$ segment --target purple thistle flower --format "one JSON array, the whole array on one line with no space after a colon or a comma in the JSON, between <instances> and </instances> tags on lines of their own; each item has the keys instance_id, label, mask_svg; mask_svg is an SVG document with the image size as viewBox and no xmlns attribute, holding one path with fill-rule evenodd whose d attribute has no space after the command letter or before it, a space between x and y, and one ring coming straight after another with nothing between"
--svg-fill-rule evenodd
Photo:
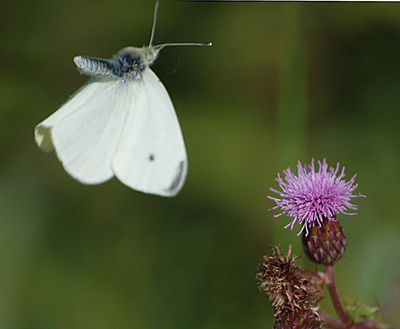
<instances>
[{"instance_id":1,"label":"purple thistle flower","mask_svg":"<svg viewBox=\"0 0 400 329\"><path fill-rule=\"evenodd\" d=\"M293 218L292 222L284 227L293 229L295 223L303 224L302 228L298 235L305 229L308 236L308 228L317 225L321 226L324 219L336 221L336 215L340 212L347 215L356 215L356 213L346 213L347 208L356 210L358 206L351 203L351 198L360 197L366 197L362 194L354 195L352 193L358 186L355 182L355 174L347 183L344 179L344 167L339 175L337 176L339 169L339 162L335 169L327 165L325 158L322 163L318 160L319 168L318 172L315 171L314 162L312 158L311 166L303 165L298 161L298 175L296 176L289 168L283 171L286 175L283 180L279 174L276 180L283 192L270 188L270 190L280 195L281 198L268 196L268 198L276 202L276 206L268 210L281 209L282 213L273 216L278 217L285 214Z\"/></svg>"}]
</instances>

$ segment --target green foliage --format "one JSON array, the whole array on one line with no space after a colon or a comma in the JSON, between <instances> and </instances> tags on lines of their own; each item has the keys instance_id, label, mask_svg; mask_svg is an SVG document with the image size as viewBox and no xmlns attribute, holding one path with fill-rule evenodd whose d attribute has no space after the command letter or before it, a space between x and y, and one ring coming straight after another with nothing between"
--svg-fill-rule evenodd
<instances>
[{"instance_id":1,"label":"green foliage","mask_svg":"<svg viewBox=\"0 0 400 329\"><path fill-rule=\"evenodd\" d=\"M358 300L351 300L347 298L341 298L346 312L352 320L351 322L359 322L366 319L371 319L377 321L380 319L379 312L379 307L375 306L370 306L365 304Z\"/></svg>"}]
</instances>

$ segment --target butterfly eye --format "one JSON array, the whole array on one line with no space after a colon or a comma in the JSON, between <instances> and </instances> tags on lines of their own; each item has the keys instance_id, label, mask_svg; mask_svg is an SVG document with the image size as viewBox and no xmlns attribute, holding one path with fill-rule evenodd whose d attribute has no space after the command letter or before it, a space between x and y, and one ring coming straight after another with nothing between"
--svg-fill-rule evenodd
<instances>
[{"instance_id":1,"label":"butterfly eye","mask_svg":"<svg viewBox=\"0 0 400 329\"><path fill-rule=\"evenodd\" d=\"M146 62L150 63L154 61L155 59L155 57L154 52L150 51L146 53Z\"/></svg>"}]
</instances>

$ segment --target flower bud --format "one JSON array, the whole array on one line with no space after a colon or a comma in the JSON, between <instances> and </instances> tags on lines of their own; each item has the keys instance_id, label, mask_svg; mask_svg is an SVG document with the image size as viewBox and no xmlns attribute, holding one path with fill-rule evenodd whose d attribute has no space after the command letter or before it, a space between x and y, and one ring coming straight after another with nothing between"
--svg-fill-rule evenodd
<instances>
[{"instance_id":1,"label":"flower bud","mask_svg":"<svg viewBox=\"0 0 400 329\"><path fill-rule=\"evenodd\" d=\"M335 263L342 258L346 250L346 242L345 233L338 220L335 217L329 221L326 217L320 225L316 225L308 229L308 236L305 230L302 235L302 241L306 255L313 261L319 264L330 265Z\"/></svg>"}]
</instances>

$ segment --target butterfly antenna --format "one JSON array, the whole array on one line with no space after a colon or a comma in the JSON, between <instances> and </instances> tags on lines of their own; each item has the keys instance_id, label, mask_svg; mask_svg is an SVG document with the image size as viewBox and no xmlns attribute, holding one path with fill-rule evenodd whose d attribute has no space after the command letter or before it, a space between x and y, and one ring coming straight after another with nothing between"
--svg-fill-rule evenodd
<instances>
[{"instance_id":1,"label":"butterfly antenna","mask_svg":"<svg viewBox=\"0 0 400 329\"><path fill-rule=\"evenodd\" d=\"M159 5L159 1L157 1L155 5L154 16L152 29L151 36L149 44L149 48L153 47L152 46L154 36L155 32L156 23L158 10Z\"/></svg>"},{"instance_id":2,"label":"butterfly antenna","mask_svg":"<svg viewBox=\"0 0 400 329\"><path fill-rule=\"evenodd\" d=\"M154 48L158 50L160 50L166 47L173 46L212 46L212 43L210 42L206 43L171 43L158 45L153 47Z\"/></svg>"},{"instance_id":3,"label":"butterfly antenna","mask_svg":"<svg viewBox=\"0 0 400 329\"><path fill-rule=\"evenodd\" d=\"M158 45L153 47L152 45L154 37L156 24L158 9L159 5L159 1L157 1L155 6L153 24L151 36L149 46L149 48L152 48L158 52L159 51L165 47L172 46L212 46L212 42L206 43L170 43Z\"/></svg>"}]
</instances>

